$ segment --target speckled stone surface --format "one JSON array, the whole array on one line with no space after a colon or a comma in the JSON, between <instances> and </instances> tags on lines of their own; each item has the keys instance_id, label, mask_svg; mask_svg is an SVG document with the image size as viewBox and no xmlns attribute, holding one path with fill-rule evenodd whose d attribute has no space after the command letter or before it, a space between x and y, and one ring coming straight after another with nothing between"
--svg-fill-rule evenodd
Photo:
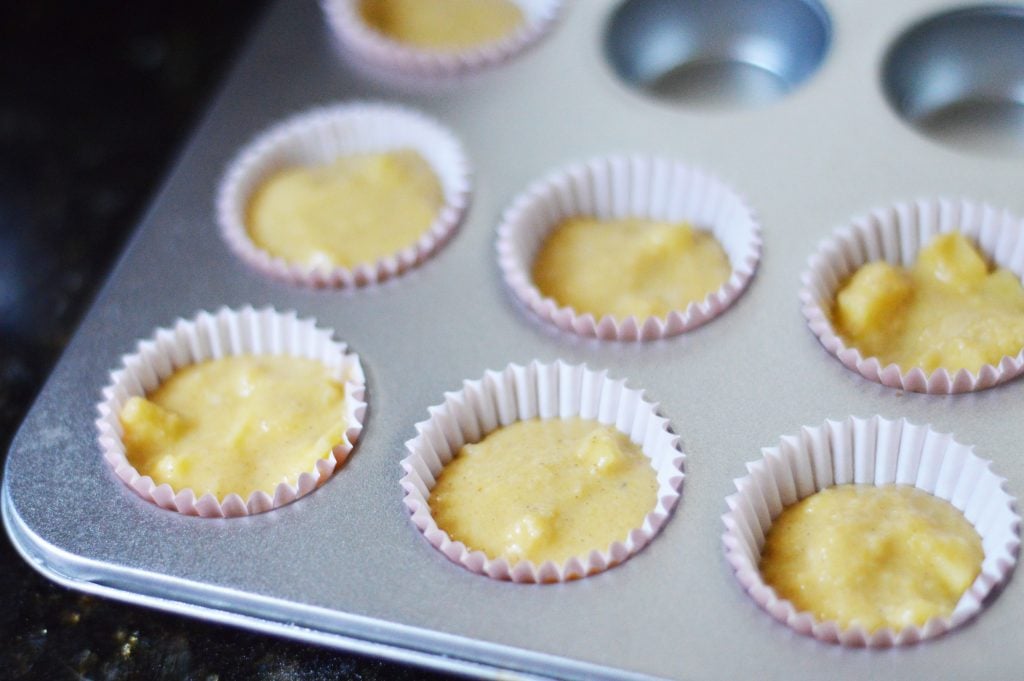
<instances>
[{"instance_id":1,"label":"speckled stone surface","mask_svg":"<svg viewBox=\"0 0 1024 681\"><path fill-rule=\"evenodd\" d=\"M265 0L161 0L70 2L63 0L35 0L0 4L0 449L4 454L21 419L116 256L245 35L265 5ZM421 670L218 626L74 593L47 582L20 559L4 535L0 543L0 679L408 679L443 678Z\"/></svg>"}]
</instances>

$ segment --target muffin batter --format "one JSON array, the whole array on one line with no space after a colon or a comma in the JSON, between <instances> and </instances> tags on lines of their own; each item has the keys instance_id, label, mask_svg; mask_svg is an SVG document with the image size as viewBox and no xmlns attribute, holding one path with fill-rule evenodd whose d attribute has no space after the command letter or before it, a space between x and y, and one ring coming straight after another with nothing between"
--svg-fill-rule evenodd
<instances>
[{"instance_id":1,"label":"muffin batter","mask_svg":"<svg viewBox=\"0 0 1024 681\"><path fill-rule=\"evenodd\" d=\"M512 563L527 559L536 564L549 560L560 563L574 556L583 556L594 550L606 550L616 540L625 540L630 530L641 526L647 514L656 507L657 480L655 471L638 446L616 429L591 421L577 418L521 421L492 432L479 443L465 445L441 473L428 501L437 526L473 550L481 550L491 558L504 557Z\"/></svg>"},{"instance_id":2,"label":"muffin batter","mask_svg":"<svg viewBox=\"0 0 1024 681\"><path fill-rule=\"evenodd\" d=\"M556 226L540 249L532 268L533 281L541 292L563 306L570 306L580 313L590 313L599 318L607 314L621 319L633 315L641 320L651 316L666 317L671 310L684 310L692 302L699 302L726 282L731 274L731 266L722 247L710 233L695 229L685 223L670 223L639 219L607 220L579 217L567 220Z\"/></svg>"},{"instance_id":3,"label":"muffin batter","mask_svg":"<svg viewBox=\"0 0 1024 681\"><path fill-rule=\"evenodd\" d=\"M496 41L510 34L525 22L523 13L516 3L506 0L359 0L359 12L366 24L388 38L422 49L441 51L457 50Z\"/></svg>"},{"instance_id":4,"label":"muffin batter","mask_svg":"<svg viewBox=\"0 0 1024 681\"><path fill-rule=\"evenodd\" d=\"M287 168L271 176L255 191L248 208L247 227L251 238L257 246L273 255L291 262L311 266L340 266L350 268L360 264L369 264L412 245L430 228L443 206L443 190L430 165L414 151L401 150L387 153L345 156L326 166Z\"/></svg>"},{"instance_id":5,"label":"muffin batter","mask_svg":"<svg viewBox=\"0 0 1024 681\"><path fill-rule=\"evenodd\" d=\"M905 371L918 366L929 372L941 367L953 372L963 368L975 373L985 364L996 364L1005 356L1016 356L1024 346L1024 289L1019 278L1011 272L1001 268L990 271L981 255L962 234L954 232L939 236L920 252L917 262L909 271L881 261L870 263L860 268L838 293L833 318L836 329L848 344L857 348L866 356L878 357L884 366L894 362Z\"/></svg>"},{"instance_id":6,"label":"muffin batter","mask_svg":"<svg viewBox=\"0 0 1024 681\"><path fill-rule=\"evenodd\" d=\"M977 577L984 555L979 535L961 513L949 503L913 487L888 485L883 487L847 485L825 489L785 509L769 530L759 566L765 580L781 597L790 600L798 610L810 612L821 620L834 620L844 627L858 624L870 632L887 626L897 631L909 625L922 626L929 618L950 615L960 598Z\"/></svg>"},{"instance_id":7,"label":"muffin batter","mask_svg":"<svg viewBox=\"0 0 1024 681\"><path fill-rule=\"evenodd\" d=\"M245 499L258 489L272 496L278 484L285 481L295 486L299 475L313 470L317 460L328 457L333 447L343 440L345 428L344 385L331 377L324 363L303 358L261 355L224 358L182 368L146 397L131 397L120 413L127 459L141 474L150 476L158 484L168 483L176 492L189 487L199 496L209 492L221 499L233 492Z\"/></svg>"}]
</instances>

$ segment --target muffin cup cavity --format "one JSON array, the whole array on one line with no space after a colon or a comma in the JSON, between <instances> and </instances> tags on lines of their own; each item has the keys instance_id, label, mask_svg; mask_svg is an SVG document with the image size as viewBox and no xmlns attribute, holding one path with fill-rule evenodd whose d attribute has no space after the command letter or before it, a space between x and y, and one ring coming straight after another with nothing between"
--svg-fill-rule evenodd
<instances>
[{"instance_id":1,"label":"muffin cup cavity","mask_svg":"<svg viewBox=\"0 0 1024 681\"><path fill-rule=\"evenodd\" d=\"M238 310L223 308L215 313L201 312L192 320L179 319L172 327L157 329L153 337L139 342L135 352L124 356L122 368L112 372L109 385L104 388L98 408L99 417L96 421L101 452L119 478L141 497L163 508L189 515L208 517L230 517L261 513L289 503L313 490L329 478L348 455L361 432L366 409L364 375L358 356L347 351L345 344L333 339L333 330L317 328L313 319L299 319L294 312L281 313L269 308L257 310L248 307ZM130 397L147 395L180 368L206 361L240 355L284 355L322 361L337 379L344 382L346 430L342 439L328 456L317 461L314 469L300 474L296 486L281 482L272 495L256 490L246 499L235 493L218 500L211 492L199 496L190 488L175 490L168 484L157 484L151 477L142 475L127 459L119 414Z\"/></svg>"},{"instance_id":2,"label":"muffin cup cavity","mask_svg":"<svg viewBox=\"0 0 1024 681\"><path fill-rule=\"evenodd\" d=\"M562 9L562 0L514 0L524 14L524 23L509 34L497 40L455 50L430 50L403 43L382 34L367 24L358 11L358 0L320 0L328 22L334 31L343 50L356 61L376 69L412 78L449 79L469 75L504 63L521 53L543 37L559 19Z\"/></svg>"},{"instance_id":3,"label":"muffin cup cavity","mask_svg":"<svg viewBox=\"0 0 1024 681\"><path fill-rule=\"evenodd\" d=\"M356 102L318 108L294 116L274 126L257 137L237 155L222 179L217 198L217 215L222 234L232 251L250 265L267 275L290 283L318 287L353 287L376 283L398 275L421 263L451 238L468 206L470 194L470 167L461 145L453 134L425 115L407 108L385 104ZM247 205L256 189L274 173L288 167L324 165L342 156L393 151L409 148L423 157L437 176L443 190L444 204L432 224L415 243L393 254L350 268L338 266L307 266L275 256L257 246L250 238L246 223Z\"/></svg>"},{"instance_id":4,"label":"muffin cup cavity","mask_svg":"<svg viewBox=\"0 0 1024 681\"><path fill-rule=\"evenodd\" d=\"M840 337L831 321L831 312L838 290L862 265L879 260L906 267L913 265L920 250L938 234L959 231L973 241L989 262L1024 278L1024 221L1005 211L972 200L936 198L900 202L888 207L877 208L838 229L831 238L822 242L803 273L800 300L810 327L825 348L850 369L869 379L893 388L922 393L949 394L982 390L1010 380L1024 371L1024 348L1014 356L1004 356L998 364L986 364L976 373L961 369L954 372L940 368L928 374L919 366L904 372L897 364L883 365L878 357L867 357Z\"/></svg>"},{"instance_id":5,"label":"muffin cup cavity","mask_svg":"<svg viewBox=\"0 0 1024 681\"><path fill-rule=\"evenodd\" d=\"M729 510L723 517L726 530L722 537L726 556L742 586L764 610L799 633L846 646L886 647L910 644L940 635L979 614L986 599L1008 579L1017 560L1020 520L1014 499L1005 491L1006 480L991 471L991 462L975 455L972 447L956 442L952 436L901 419L893 420L875 416L865 419L853 417L801 429L799 434L782 437L778 446L763 449L763 458L747 464L748 475L734 481L738 492L725 499ZM763 580L758 565L767 532L784 508L825 488L851 483L871 485L908 484L945 500L962 512L981 537L985 557L979 575L960 599L950 617L931 618L921 627L909 626L899 631L884 627L872 633L860 627L843 628L835 621L821 621L810 613L797 610L791 602L780 598Z\"/></svg>"},{"instance_id":6,"label":"muffin cup cavity","mask_svg":"<svg viewBox=\"0 0 1024 681\"><path fill-rule=\"evenodd\" d=\"M505 212L498 233L497 247L499 263L508 286L523 303L544 320L565 331L603 340L630 341L656 340L686 332L714 318L730 306L747 287L756 269L761 253L761 227L746 201L720 180L701 170L667 158L640 156L608 156L556 170L528 187ZM617 318L607 314L599 319L592 314L579 312L544 295L532 281L531 268L536 255L552 229L565 219L583 216L607 219L639 218L673 222L685 221L713 234L727 254L732 270L727 282L700 301L691 303L683 310L673 310L665 317Z\"/></svg>"},{"instance_id":7,"label":"muffin cup cavity","mask_svg":"<svg viewBox=\"0 0 1024 681\"><path fill-rule=\"evenodd\" d=\"M1024 90L1020 87L1024 76L1024 9L1019 4L987 4L953 7L923 18L895 39L886 53L881 70L881 85L891 108L909 126L943 144L973 154L1009 157L1024 154ZM955 77L951 77L951 66L955 64Z\"/></svg>"},{"instance_id":8,"label":"muffin cup cavity","mask_svg":"<svg viewBox=\"0 0 1024 681\"><path fill-rule=\"evenodd\" d=\"M684 456L677 436L670 431L668 421L657 413L657 405L644 399L642 390L627 388L624 380L611 380L605 372L559 361L549 364L534 361L526 366L511 364L501 371L489 371L479 380L465 381L461 390L447 393L442 404L429 408L429 419L416 424L417 436L405 443L409 455L402 460L404 501L414 523L434 547L465 569L496 579L532 583L560 582L586 577L621 563L647 545L667 521L681 494ZM657 502L641 525L607 547L596 547L586 555L571 558L560 565L550 561L537 565L525 560L511 564L502 557L489 557L454 540L434 522L428 501L438 475L464 444L477 442L494 430L524 419L576 418L592 419L621 431L640 447L656 472L658 485Z\"/></svg>"},{"instance_id":9,"label":"muffin cup cavity","mask_svg":"<svg viewBox=\"0 0 1024 681\"><path fill-rule=\"evenodd\" d=\"M619 3L607 22L604 38L605 55L616 74L627 85L664 101L702 108L731 108L761 106L789 95L814 74L825 59L831 43L832 29L827 9L816 0L765 0L761 2L718 2L711 13L703 0L626 0ZM777 58L764 59L768 52Z\"/></svg>"}]
</instances>

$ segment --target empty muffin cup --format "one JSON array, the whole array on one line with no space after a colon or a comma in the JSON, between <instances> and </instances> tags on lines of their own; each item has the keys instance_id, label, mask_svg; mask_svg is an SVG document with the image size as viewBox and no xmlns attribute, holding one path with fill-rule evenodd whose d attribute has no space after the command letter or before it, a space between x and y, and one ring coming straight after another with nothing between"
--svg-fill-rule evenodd
<instances>
[{"instance_id":1,"label":"empty muffin cup","mask_svg":"<svg viewBox=\"0 0 1024 681\"><path fill-rule=\"evenodd\" d=\"M452 38L453 23L460 19L483 21L482 17L469 17L469 10L483 11L483 3L468 3L462 12L455 4L436 11L448 13L431 17L407 17L408 21L397 21L418 34L425 31L420 40L410 40L374 24L374 13L393 13L400 17L402 12L430 10L429 3L404 2L390 3L385 0L320 0L326 17L346 53L359 63L399 75L416 78L447 79L468 75L506 62L524 51L548 32L559 17L562 6L561 0L510 0L504 2L503 15L510 11L519 18L497 34L482 34L480 40L466 40L481 27L467 24L467 33L451 43L444 38Z\"/></svg>"},{"instance_id":2,"label":"empty muffin cup","mask_svg":"<svg viewBox=\"0 0 1024 681\"><path fill-rule=\"evenodd\" d=\"M319 287L352 287L380 282L408 270L429 257L453 235L467 208L470 191L470 169L461 145L452 133L420 112L388 104L358 102L317 108L294 116L262 133L239 153L223 176L217 198L217 214L222 233L231 250L248 264L267 275L291 283ZM341 264L323 255L297 260L289 254L273 253L255 242L251 230L251 204L262 186L282 173L323 169L346 159L366 159L389 154L407 156L422 183L432 185L428 193L438 192L436 211L422 219L417 213L417 234L392 244L390 236L386 248L369 250L382 253L351 264ZM372 239L377 228L389 227L402 216L392 216L386 225L376 223L359 226L358 236ZM359 180L372 179L376 168L368 163ZM294 215L276 218L285 229ZM410 201L387 204L397 210ZM329 216L315 219L331 224ZM412 182L403 182L399 187L410 187ZM290 246L296 239L284 239ZM306 205L315 203L306 196ZM344 205L339 214L347 214Z\"/></svg>"},{"instance_id":3,"label":"empty muffin cup","mask_svg":"<svg viewBox=\"0 0 1024 681\"><path fill-rule=\"evenodd\" d=\"M1024 7L987 5L958 8L923 19L899 36L886 54L882 71L882 84L890 106L909 125L934 139L954 147L981 154L1018 155L1024 152Z\"/></svg>"},{"instance_id":4,"label":"empty muffin cup","mask_svg":"<svg viewBox=\"0 0 1024 681\"><path fill-rule=\"evenodd\" d=\"M977 616L990 596L1004 584L1013 570L1019 545L1020 518L1015 509L1015 499L1005 491L1005 480L991 471L990 462L975 455L971 447L956 442L951 436L907 421L874 416L864 419L853 417L803 429L796 435L782 437L778 446L764 449L762 459L747 464L748 474L734 482L738 491L726 500L729 510L723 517L726 529L723 540L726 556L742 586L764 610L799 633L846 646L884 647L910 644L940 635ZM893 485L911 486L946 501L961 512L980 537L984 557L976 578L958 600L950 617L931 617L921 626L908 625L898 630L886 627L869 631L857 624L845 628L835 621L823 621L780 597L764 578L758 566L769 530L785 508L824 489L853 484L872 486Z\"/></svg>"},{"instance_id":5,"label":"empty muffin cup","mask_svg":"<svg viewBox=\"0 0 1024 681\"><path fill-rule=\"evenodd\" d=\"M684 333L712 319L731 305L748 285L756 269L761 250L760 224L743 198L722 181L704 171L670 159L644 156L609 156L559 169L530 185L504 213L498 232L497 248L500 267L511 290L533 312L562 330L604 340L647 341ZM686 223L697 233L713 236L724 253L722 263L726 271L722 284L696 300L662 315L618 315L579 310L542 292L533 276L534 263L553 230L565 221L576 218L604 221L639 219L671 224Z\"/></svg>"},{"instance_id":6,"label":"empty muffin cup","mask_svg":"<svg viewBox=\"0 0 1024 681\"><path fill-rule=\"evenodd\" d=\"M332 330L318 328L312 319L299 319L295 313L281 313L269 308L258 310L247 307L239 310L224 308L215 313L201 312L192 320L179 319L172 327L158 329L152 338L139 342L135 352L124 356L122 368L111 373L111 382L104 390L96 423L103 456L120 479L141 497L163 508L189 515L208 517L232 517L264 512L284 505L312 491L329 478L347 457L361 432L366 408L364 400L365 381L359 358L346 350L346 345L334 339ZM288 470L276 478L281 481L271 493L258 489L244 498L241 493L232 492L221 497L189 488L175 489L168 483L157 483L151 476L142 474L128 458L122 415L131 398L147 396L179 370L210 361L242 356L281 356L313 360L322 364L331 380L344 387L339 441L326 444L322 454L317 446L312 447L320 457L310 470ZM156 422L157 437L172 429L162 422ZM224 429L237 429L239 423L224 423Z\"/></svg>"},{"instance_id":7,"label":"empty muffin cup","mask_svg":"<svg viewBox=\"0 0 1024 681\"><path fill-rule=\"evenodd\" d=\"M679 498L684 475L682 469L684 458L678 439L669 429L668 420L658 414L656 405L644 399L642 391L626 387L624 380L609 379L607 373L558 361L549 365L535 361L526 366L512 364L500 371L488 371L480 380L466 381L460 391L446 393L444 402L429 409L429 419L416 424L417 436L406 443L408 454L401 464L405 474L401 480L405 503L415 524L430 543L452 561L473 572L496 579L536 583L559 582L586 577L619 564L646 546L668 519ZM637 446L655 474L655 501L638 525L614 541L558 563L550 559L536 565L528 559L513 560L504 555L488 555L452 538L433 517L430 499L443 471L464 445L476 443L495 431L522 422L579 419L595 421L616 431ZM602 456L594 460L599 467L618 464Z\"/></svg>"},{"instance_id":8,"label":"empty muffin cup","mask_svg":"<svg viewBox=\"0 0 1024 681\"><path fill-rule=\"evenodd\" d=\"M831 26L827 12L817 0L719 0L712 5L698 0L625 0L609 18L604 38L605 54L616 74L628 85L665 101L701 107L727 107L761 105L781 98L799 86L815 72L826 55L831 39Z\"/></svg>"},{"instance_id":9,"label":"empty muffin cup","mask_svg":"<svg viewBox=\"0 0 1024 681\"><path fill-rule=\"evenodd\" d=\"M1018 280L1024 277L1024 221L1003 210L966 199L918 199L876 209L853 220L820 245L803 275L800 296L805 317L824 347L849 368L869 379L890 387L916 392L939 394L959 393L985 389L1012 379L1024 371L1024 348L995 362L981 365L979 371L951 370L941 367L927 373L921 366L902 368L895 363L885 363L877 357L867 356L841 336L832 319L838 290L864 265L878 260L905 267L913 265L922 249L936 236L959 231L979 249L989 263L1010 271Z\"/></svg>"}]
</instances>

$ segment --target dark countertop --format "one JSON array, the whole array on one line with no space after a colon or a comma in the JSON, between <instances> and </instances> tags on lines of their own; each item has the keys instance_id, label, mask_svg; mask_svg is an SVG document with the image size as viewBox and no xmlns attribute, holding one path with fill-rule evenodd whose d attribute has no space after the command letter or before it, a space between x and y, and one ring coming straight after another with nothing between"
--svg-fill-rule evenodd
<instances>
[{"instance_id":1,"label":"dark countertop","mask_svg":"<svg viewBox=\"0 0 1024 681\"><path fill-rule=\"evenodd\" d=\"M0 452L5 453L17 427L167 169L266 0L161 0L70 2L62 0L34 0L0 6ZM79 594L46 581L21 560L4 535L0 543L0 632L0 679L408 679L441 678L421 670L192 620Z\"/></svg>"}]
</instances>

